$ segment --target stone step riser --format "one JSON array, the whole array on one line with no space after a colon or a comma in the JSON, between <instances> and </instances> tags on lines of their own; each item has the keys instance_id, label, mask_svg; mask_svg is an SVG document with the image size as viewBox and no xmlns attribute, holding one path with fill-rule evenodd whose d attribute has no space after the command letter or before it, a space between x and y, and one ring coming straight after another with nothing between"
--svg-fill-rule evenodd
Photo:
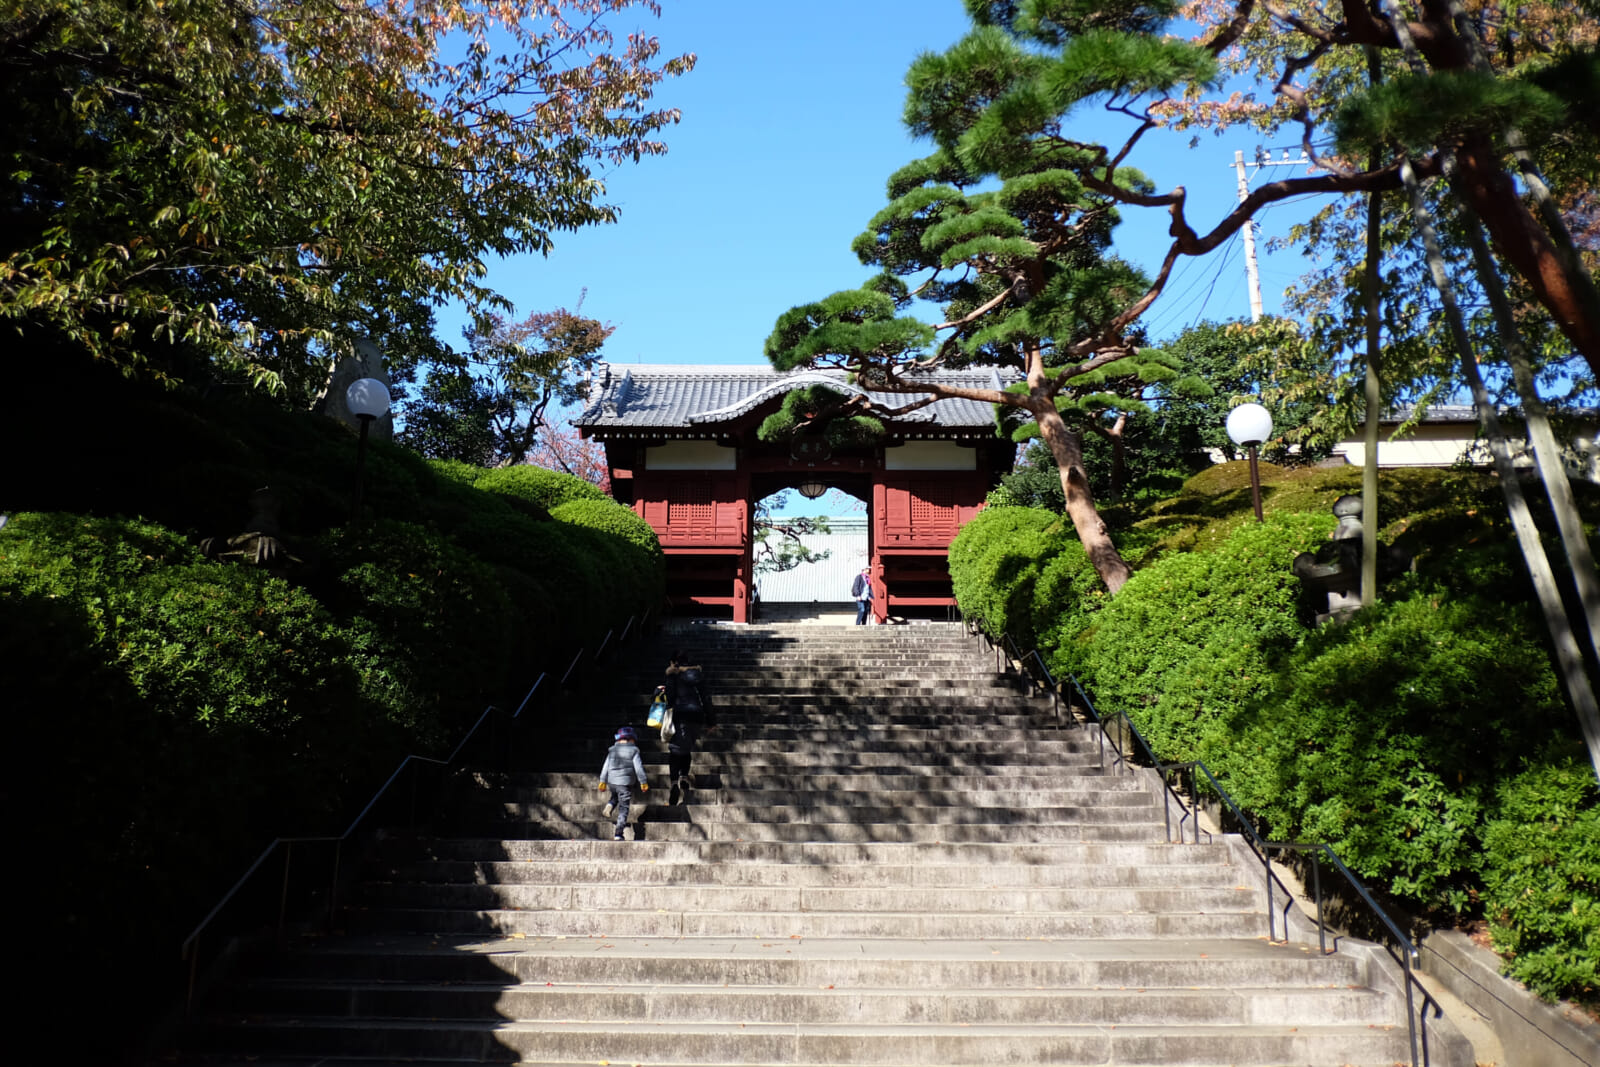
<instances>
[{"instance_id":1,"label":"stone step riser","mask_svg":"<svg viewBox=\"0 0 1600 1067\"><path fill-rule=\"evenodd\" d=\"M824 991L775 988L724 989L720 983L713 991L689 988L627 989L611 985L594 988L400 988L370 985L353 988L271 985L242 990L237 1003L240 1009L294 1016L305 1022L320 1017L419 1018L441 1020L502 1019L555 1022L573 1020L631 1026L653 1021L668 1023L843 1025L1030 1025L1045 1019L1056 1025L1316 1025L1320 1024L1375 1025L1388 1022L1386 1001L1370 992L1274 992L1266 990L1020 991L953 990L937 994L837 988Z\"/></svg>"},{"instance_id":2,"label":"stone step riser","mask_svg":"<svg viewBox=\"0 0 1600 1067\"><path fill-rule=\"evenodd\" d=\"M703 786L692 789L693 803L756 811L786 808L827 811L878 808L892 811L988 808L1007 809L1036 808L1043 810L1084 808L1103 811L1135 809L1141 813L1152 806L1147 795L1130 791L1108 791L1033 787L979 790L941 789L893 789L862 791L752 786L731 789L724 782L719 789ZM545 805L565 810L606 803L592 777L587 784L545 789L521 789L500 791L498 804L508 811ZM658 785L633 799L660 805L664 798L651 795L662 787Z\"/></svg>"},{"instance_id":3,"label":"stone step riser","mask_svg":"<svg viewBox=\"0 0 1600 1067\"><path fill-rule=\"evenodd\" d=\"M849 1065L1038 1064L1234 1064L1238 1067L1329 1062L1327 1038L1308 1027L1261 1027L1272 1032L1241 1034L1234 1028L1210 1034L1177 1027L1042 1027L1031 1033L1005 1027L948 1029L932 1026L874 1034L866 1027L723 1027L696 1032L690 1024L667 1027L652 1023L584 1028L572 1023L553 1030L534 1024L501 1024L404 1026L376 1021L369 1024L251 1025L245 1028L253 1045L266 1050L307 1055L390 1056L499 1062L508 1061L659 1063L664 1052L672 1063ZM1339 1064L1384 1066L1408 1057L1405 1034L1374 1029L1339 1031Z\"/></svg>"},{"instance_id":4,"label":"stone step riser","mask_svg":"<svg viewBox=\"0 0 1600 1067\"><path fill-rule=\"evenodd\" d=\"M812 771L825 774L847 774L859 769L868 773L895 772L928 776L965 774L989 776L1002 776L1018 773L1033 776L1046 766L1044 756L1015 753L970 751L909 753L898 751L864 750L844 753L790 750L775 745L768 751L741 749L733 751L718 741L705 746L696 745L692 763L697 774L718 771L778 773ZM1050 760L1047 767L1064 778L1077 773L1097 773L1101 770L1096 753L1064 753L1059 760ZM564 773L583 772L592 765L597 773L604 760L604 747L591 752L563 757L560 753L550 753L551 770ZM641 760L648 766L664 764L667 752L641 745Z\"/></svg>"},{"instance_id":5,"label":"stone step riser","mask_svg":"<svg viewBox=\"0 0 1600 1067\"><path fill-rule=\"evenodd\" d=\"M483 772L456 811L455 838L387 838L364 864L362 889L345 899L347 936L280 958L228 1007L245 1035L219 1039L226 1047L320 1059L519 1061L527 1067L588 1062L736 1065L1071 1063L1260 1067L1293 1063L1386 1067L1409 1056L1392 999L1370 990L1363 957L1266 944L1265 898L1220 845L1169 846L1159 790L1103 762L1097 732L1080 727L959 627L676 626L621 659L602 694L578 702L540 736L523 736L510 762L527 773ZM594 780L615 725L643 726L648 699L672 647L704 665L720 728L700 742L688 803L667 805L665 746L642 728L643 756L657 787L637 801L628 842L614 843Z\"/></svg>"},{"instance_id":6,"label":"stone step riser","mask_svg":"<svg viewBox=\"0 0 1600 1067\"><path fill-rule=\"evenodd\" d=\"M412 933L589 937L725 937L759 939L807 938L974 939L1082 938L1243 937L1266 936L1265 913L1137 914L920 915L778 912L760 915L663 911L607 912L450 911L439 909L372 908L349 913L348 924L357 933L400 931Z\"/></svg>"},{"instance_id":7,"label":"stone step riser","mask_svg":"<svg viewBox=\"0 0 1600 1067\"><path fill-rule=\"evenodd\" d=\"M375 883L362 888L361 902L368 907L409 909L563 911L641 911L664 906L686 913L756 912L766 914L789 912L838 912L892 916L913 913L980 916L996 912L1064 915L1135 911L1227 913L1261 911L1265 902L1253 888L1229 889L1198 888L1010 889L983 887L968 889L787 887L765 886L676 886L664 894L659 886L607 885L420 885L408 883Z\"/></svg>"},{"instance_id":8,"label":"stone step riser","mask_svg":"<svg viewBox=\"0 0 1600 1067\"><path fill-rule=\"evenodd\" d=\"M792 775L747 774L735 769L694 773L707 783L703 788L727 792L748 791L760 794L781 791L843 797L902 794L918 794L928 798L947 793L960 796L963 803L984 803L983 794L1026 791L1029 795L1057 792L1094 794L1096 803L1125 803L1112 798L1119 794L1145 798L1140 803L1150 803L1142 780L1135 777L1093 771L1066 778L1060 774L1038 775L1009 774L1005 775L896 774L884 771L855 774L825 775L814 774ZM501 795L512 799L525 800L547 797L561 791L596 792L596 772L555 772L537 775L524 773L507 776Z\"/></svg>"},{"instance_id":9,"label":"stone step riser","mask_svg":"<svg viewBox=\"0 0 1600 1067\"><path fill-rule=\"evenodd\" d=\"M1023 825L981 824L974 825L912 824L900 822L864 823L756 823L713 820L682 822L648 820L631 824L629 840L619 844L634 844L638 838L667 842L676 841L735 842L746 841L809 842L819 840L846 843L963 843L1008 844L1039 842L1102 842L1133 843L1161 839L1162 824L1116 824L1100 826L1072 823ZM468 836L548 840L578 837L607 838L612 835L612 823L599 821L597 812L593 820L508 820L487 824L462 823L459 829Z\"/></svg>"},{"instance_id":10,"label":"stone step riser","mask_svg":"<svg viewBox=\"0 0 1600 1067\"><path fill-rule=\"evenodd\" d=\"M1081 763L1099 763L1099 747L1093 741L1071 737L1048 737L1034 741L883 741L839 731L823 741L796 741L790 737L727 737L720 727L707 736L700 736L693 749L709 758L730 757L739 762L754 761L761 763L810 763L819 759L834 761L871 757L892 757L896 763L921 763L932 766L962 758L985 758L998 766L1021 766L1037 773L1076 756ZM591 736L564 742L562 737L552 737L545 752L554 760L579 754L602 759L611 743L610 736L598 742ZM640 756L659 743L659 738L640 733Z\"/></svg>"},{"instance_id":11,"label":"stone step riser","mask_svg":"<svg viewBox=\"0 0 1600 1067\"><path fill-rule=\"evenodd\" d=\"M1121 842L993 843L944 841L939 843L849 842L805 841L632 842L622 851L616 843L566 839L531 840L488 838L389 839L381 843L382 855L397 859L489 860L535 864L548 861L611 865L622 861L637 864L689 863L717 867L725 865L778 863L815 866L868 865L912 865L924 867L943 865L1024 865L1044 867L1107 865L1203 865L1223 870L1231 863L1227 848L1219 844L1171 846L1152 842Z\"/></svg>"},{"instance_id":12,"label":"stone step riser","mask_svg":"<svg viewBox=\"0 0 1600 1067\"><path fill-rule=\"evenodd\" d=\"M740 804L722 801L716 792L693 789L688 805L663 805L660 798L649 798L652 802L632 807L632 819L660 823L693 822L697 824L712 822L751 824L890 824L967 826L1118 825L1132 821L1145 826L1153 824L1150 805L1097 807L1085 806L1024 807L993 805L953 805L923 806L912 802L901 806L817 804L813 806ZM558 818L580 820L604 817L587 794L584 799L565 806L531 802L496 805L493 814L512 820L546 821ZM487 801L473 814L490 815Z\"/></svg>"},{"instance_id":13,"label":"stone step riser","mask_svg":"<svg viewBox=\"0 0 1600 1067\"><path fill-rule=\"evenodd\" d=\"M1224 996L1241 988L1346 987L1361 984L1359 968L1349 956L1241 960L1160 958L1103 960L802 959L742 958L732 955L663 958L595 953L572 955L501 953L486 958L469 953L415 955L338 953L315 958L287 957L266 972L279 980L473 983L498 989L507 984L676 984L816 990L826 987L890 989L902 984L914 973L918 990L977 989L1118 990L1152 997L1202 987Z\"/></svg>"},{"instance_id":14,"label":"stone step riser","mask_svg":"<svg viewBox=\"0 0 1600 1067\"><path fill-rule=\"evenodd\" d=\"M923 888L1034 888L1080 889L1213 888L1233 868L1193 865L1164 867L1132 866L919 865L915 866L860 865L845 867L822 867L774 864L732 864L628 863L620 877L631 886L691 886L880 887L913 885ZM544 885L573 887L600 880L593 864L437 861L425 864L389 865L369 864L369 881L442 885Z\"/></svg>"},{"instance_id":15,"label":"stone step riser","mask_svg":"<svg viewBox=\"0 0 1600 1067\"><path fill-rule=\"evenodd\" d=\"M884 728L881 724L825 722L803 727L773 725L769 719L758 725L741 725L720 717L715 731L708 740L724 745L752 745L801 744L826 746L831 749L851 751L855 745L885 745L900 751L914 751L931 746L971 745L974 731L968 723L937 727L903 726ZM995 728L983 730L984 742L999 745L1014 745L1026 750L1038 745L1045 752L1098 750L1097 740L1085 731L1075 730ZM601 729L554 731L540 736L540 748L604 748L615 728L608 719ZM648 735L641 733L641 739L650 739L655 731Z\"/></svg>"}]
</instances>

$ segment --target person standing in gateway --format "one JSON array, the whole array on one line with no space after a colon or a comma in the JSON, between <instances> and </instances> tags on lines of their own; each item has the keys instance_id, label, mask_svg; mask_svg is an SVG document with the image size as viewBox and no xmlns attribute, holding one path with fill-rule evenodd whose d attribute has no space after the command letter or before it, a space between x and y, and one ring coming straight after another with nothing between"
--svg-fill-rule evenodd
<instances>
[{"instance_id":1,"label":"person standing in gateway","mask_svg":"<svg viewBox=\"0 0 1600 1067\"><path fill-rule=\"evenodd\" d=\"M856 625L866 625L867 619L871 609L873 594L870 565L865 565L852 582L851 595L857 602L857 610Z\"/></svg>"}]
</instances>

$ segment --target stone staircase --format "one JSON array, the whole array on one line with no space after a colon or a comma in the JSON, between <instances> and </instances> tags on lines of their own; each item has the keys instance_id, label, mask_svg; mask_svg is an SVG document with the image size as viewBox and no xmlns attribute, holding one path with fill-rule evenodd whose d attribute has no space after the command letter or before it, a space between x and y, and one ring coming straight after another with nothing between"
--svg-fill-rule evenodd
<instances>
[{"instance_id":1,"label":"stone staircase","mask_svg":"<svg viewBox=\"0 0 1600 1067\"><path fill-rule=\"evenodd\" d=\"M222 991L193 1041L220 1060L257 1063L852 1064L1390 1065L1410 1061L1403 999L1379 990L1371 956L1268 942L1260 873L1236 862L1228 844L1168 845L1160 800L1148 776L1101 767L1092 731L1057 724L1049 703L1016 691L960 629L942 625L854 628L697 626L663 634L653 649L631 650L603 695L538 732L507 781L488 774L444 834L388 839L371 865L344 933L266 960ZM704 663L721 724L694 759L695 786L684 805L666 806L665 758L642 729L653 788L626 842L613 842L594 779L615 725L642 722L647 698L671 647L688 648ZM1462 1062L1434 1051L1432 1064Z\"/></svg>"}]
</instances>

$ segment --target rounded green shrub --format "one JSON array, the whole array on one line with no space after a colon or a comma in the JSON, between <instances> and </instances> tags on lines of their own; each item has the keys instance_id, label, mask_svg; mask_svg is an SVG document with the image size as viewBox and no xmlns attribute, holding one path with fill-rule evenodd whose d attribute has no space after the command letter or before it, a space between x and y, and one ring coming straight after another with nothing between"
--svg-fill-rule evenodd
<instances>
[{"instance_id":1,"label":"rounded green shrub","mask_svg":"<svg viewBox=\"0 0 1600 1067\"><path fill-rule=\"evenodd\" d=\"M596 486L572 475L529 465L518 465L486 471L474 483L477 488L523 501L547 512L572 500L608 500L606 494Z\"/></svg>"},{"instance_id":2,"label":"rounded green shrub","mask_svg":"<svg viewBox=\"0 0 1600 1067\"><path fill-rule=\"evenodd\" d=\"M597 499L575 499L551 509L551 517L561 522L584 526L618 537L634 546L655 560L664 560L664 554L657 535L649 523L631 509L607 498Z\"/></svg>"},{"instance_id":3,"label":"rounded green shrub","mask_svg":"<svg viewBox=\"0 0 1600 1067\"><path fill-rule=\"evenodd\" d=\"M134 693L154 711L206 725L243 724L257 731L285 733L302 719L357 699L343 638L333 618L307 592L259 569L204 561L194 549L161 527L136 521L22 513L0 531L0 593L58 598L78 606L83 623L100 644L103 662L126 678Z\"/></svg>"},{"instance_id":4,"label":"rounded green shrub","mask_svg":"<svg viewBox=\"0 0 1600 1067\"><path fill-rule=\"evenodd\" d=\"M1559 744L1529 760L1522 772L1498 785L1493 814L1484 832L1484 906L1494 944L1506 957L1506 972L1546 998L1566 998L1600 1009L1600 792L1593 769L1580 743Z\"/></svg>"},{"instance_id":5,"label":"rounded green shrub","mask_svg":"<svg viewBox=\"0 0 1600 1067\"><path fill-rule=\"evenodd\" d=\"M987 507L963 526L950 546L948 557L954 595L965 616L980 620L993 637L1009 630L1008 606L1016 577L1042 551L1040 537L1059 524L1059 516L1039 509L1016 507ZM995 587L996 576L1003 574L1007 579L1003 588ZM1026 535L1033 535L1033 539L1023 544Z\"/></svg>"},{"instance_id":6,"label":"rounded green shrub","mask_svg":"<svg viewBox=\"0 0 1600 1067\"><path fill-rule=\"evenodd\" d=\"M438 477L456 484L470 487L475 485L476 481L487 473L487 469L461 460L450 458L430 458L425 461Z\"/></svg>"},{"instance_id":7,"label":"rounded green shrub","mask_svg":"<svg viewBox=\"0 0 1600 1067\"><path fill-rule=\"evenodd\" d=\"M1244 524L1214 551L1169 554L1136 573L1097 614L1084 636L1083 674L1106 709L1127 711L1162 759L1193 760L1205 724L1261 690L1268 681L1271 653L1293 645L1305 632L1297 617L1299 583L1289 568L1295 555L1314 547L1335 524L1332 515L1279 515L1264 523Z\"/></svg>"},{"instance_id":8,"label":"rounded green shrub","mask_svg":"<svg viewBox=\"0 0 1600 1067\"><path fill-rule=\"evenodd\" d=\"M570 529L581 529L592 534L586 539L609 560L606 566L611 590L608 600L616 607L602 622L608 626L614 625L623 617L657 609L665 594L665 556L653 528L630 508L608 499L570 501L553 509L552 517Z\"/></svg>"},{"instance_id":9,"label":"rounded green shrub","mask_svg":"<svg viewBox=\"0 0 1600 1067\"><path fill-rule=\"evenodd\" d=\"M413 736L429 744L441 744L506 685L511 635L511 606L492 568L441 534L413 524L380 519L361 526L336 529L323 538L325 601L344 623L351 643L351 654L365 692Z\"/></svg>"},{"instance_id":10,"label":"rounded green shrub","mask_svg":"<svg viewBox=\"0 0 1600 1067\"><path fill-rule=\"evenodd\" d=\"M1396 598L1363 611L1343 626L1323 627L1276 663L1269 685L1221 724L1205 744L1207 761L1225 774L1236 799L1264 817L1275 835L1328 842L1355 871L1415 907L1464 908L1481 861L1479 837L1494 781L1513 770L1533 737L1544 737L1565 718L1561 698L1527 606L1449 597L1437 586L1419 581L1393 589Z\"/></svg>"}]
</instances>

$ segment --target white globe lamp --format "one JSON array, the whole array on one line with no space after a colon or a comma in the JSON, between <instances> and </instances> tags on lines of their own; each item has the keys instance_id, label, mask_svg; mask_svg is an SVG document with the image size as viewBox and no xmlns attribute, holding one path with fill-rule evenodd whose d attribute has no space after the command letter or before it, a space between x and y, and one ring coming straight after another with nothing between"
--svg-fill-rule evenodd
<instances>
[{"instance_id":1,"label":"white globe lamp","mask_svg":"<svg viewBox=\"0 0 1600 1067\"><path fill-rule=\"evenodd\" d=\"M1235 443L1248 449L1254 511L1258 521L1264 521L1261 499L1258 463L1258 447L1272 435L1272 418L1266 408L1257 403L1247 403L1234 408L1227 417L1225 425L1228 435Z\"/></svg>"},{"instance_id":2,"label":"white globe lamp","mask_svg":"<svg viewBox=\"0 0 1600 1067\"><path fill-rule=\"evenodd\" d=\"M352 382L346 389L346 399L348 410L359 419L359 433L354 500L354 517L358 522L361 518L364 481L364 458L369 428L372 422L389 411L391 400L388 388L382 381L372 378L363 378Z\"/></svg>"}]
</instances>

